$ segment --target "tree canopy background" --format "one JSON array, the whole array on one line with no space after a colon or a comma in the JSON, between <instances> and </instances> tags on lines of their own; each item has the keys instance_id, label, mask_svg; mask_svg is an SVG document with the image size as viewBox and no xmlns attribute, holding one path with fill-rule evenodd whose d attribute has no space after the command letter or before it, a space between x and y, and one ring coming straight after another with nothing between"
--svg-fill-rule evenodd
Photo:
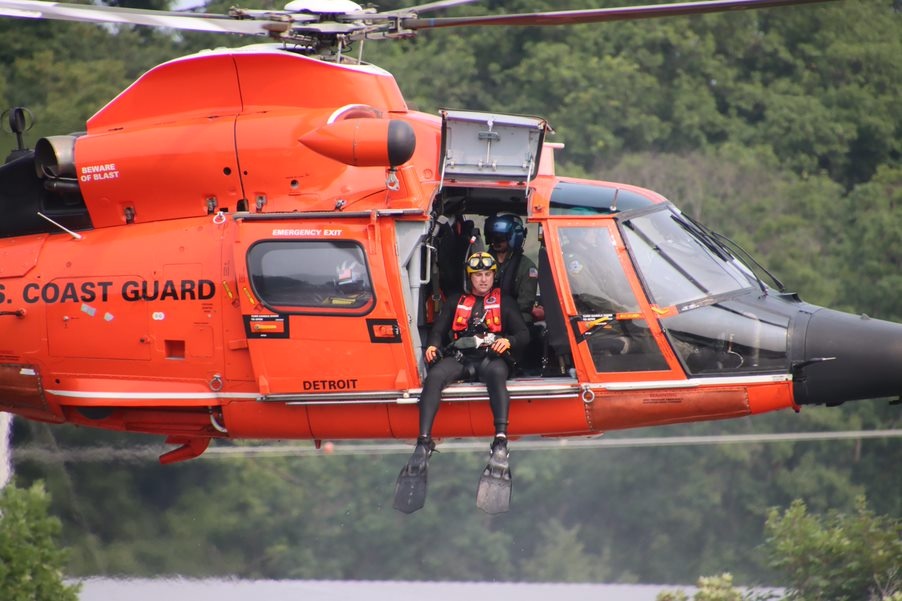
<instances>
[{"instance_id":1,"label":"tree canopy background","mask_svg":"<svg viewBox=\"0 0 902 601\"><path fill-rule=\"evenodd\" d=\"M892 0L844 0L821 5L636 22L551 28L480 28L426 32L414 40L366 44L365 57L393 72L411 107L431 113L442 107L542 115L558 132L549 141L564 142L558 173L638 184L657 190L711 227L736 240L808 302L902 322L902 16ZM492 519L476 511L472 501L483 454L439 454L434 457L427 508L412 516L398 515L389 504L402 455L205 459L164 467L145 462L17 462L19 481L46 479L71 552L68 570L73 575L233 574L241 577L664 582L691 583L700 575L731 571L740 583L780 584L759 551L768 510L802 498L810 512L851 511L862 494L878 514L902 516L899 471L902 446L898 439L566 451L514 452L514 511ZM207 47L248 43L231 37L66 23L0 20L0 107L27 106L36 117L28 138L83 130L85 120L155 63ZM875 401L739 420L624 433L631 436L898 428L899 408ZM127 446L159 440L16 421L15 444ZM490 1L450 11L451 15L595 7L597 2ZM12 136L0 137L0 156L13 147ZM228 3L217 2L209 10L222 12Z\"/></svg>"}]
</instances>

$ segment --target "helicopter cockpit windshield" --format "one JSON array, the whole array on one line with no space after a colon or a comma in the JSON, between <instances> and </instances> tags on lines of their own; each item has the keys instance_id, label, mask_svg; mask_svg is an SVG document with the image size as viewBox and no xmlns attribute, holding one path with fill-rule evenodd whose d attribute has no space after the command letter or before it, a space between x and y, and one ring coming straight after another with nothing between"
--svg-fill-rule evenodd
<instances>
[{"instance_id":1,"label":"helicopter cockpit windshield","mask_svg":"<svg viewBox=\"0 0 902 601\"><path fill-rule=\"evenodd\" d=\"M658 209L624 220L621 224L625 242L629 247L639 273L653 302L659 307L672 309L660 321L688 372L697 376L726 370L763 372L786 369L788 330L792 309L782 297L770 296L753 271L710 235L666 203Z\"/></svg>"},{"instance_id":2,"label":"helicopter cockpit windshield","mask_svg":"<svg viewBox=\"0 0 902 601\"><path fill-rule=\"evenodd\" d=\"M654 300L661 306L676 306L752 287L756 281L751 271L725 249L672 209L656 211L624 222L624 229L636 259L637 267L644 276Z\"/></svg>"}]
</instances>

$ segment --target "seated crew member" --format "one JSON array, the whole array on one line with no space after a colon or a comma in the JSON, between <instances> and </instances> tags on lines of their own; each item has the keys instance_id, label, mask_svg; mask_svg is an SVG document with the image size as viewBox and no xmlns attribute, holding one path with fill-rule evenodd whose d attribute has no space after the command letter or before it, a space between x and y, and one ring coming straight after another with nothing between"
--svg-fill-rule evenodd
<instances>
[{"instance_id":1,"label":"seated crew member","mask_svg":"<svg viewBox=\"0 0 902 601\"><path fill-rule=\"evenodd\" d=\"M533 311L537 296L538 278L538 271L534 262L523 253L523 246L527 232L520 217L515 215L497 215L488 218L485 223L485 238L491 254L499 264L495 280L502 293L512 296L516 301L525 323L530 324L534 321Z\"/></svg>"},{"instance_id":2,"label":"seated crew member","mask_svg":"<svg viewBox=\"0 0 902 601\"><path fill-rule=\"evenodd\" d=\"M529 332L512 298L501 293L494 283L497 266L493 257L484 251L471 254L466 263L466 269L470 282L470 292L452 295L437 318L427 339L425 360L432 365L427 374L419 404L419 435L416 447L406 469L422 473L435 446L431 436L433 423L438 411L442 390L453 381L474 376L486 384L495 427L495 435L492 445L492 453L503 452L506 459L508 419L510 396L505 383L511 372L507 357L510 350L525 347L529 341ZM449 335L452 341L444 354L439 352L444 335Z\"/></svg>"},{"instance_id":3,"label":"seated crew member","mask_svg":"<svg viewBox=\"0 0 902 601\"><path fill-rule=\"evenodd\" d=\"M361 307L370 301L371 295L365 267L355 260L346 260L336 267L336 275L335 286L336 294L328 296L323 299L322 304L327 305L354 308Z\"/></svg>"},{"instance_id":4,"label":"seated crew member","mask_svg":"<svg viewBox=\"0 0 902 601\"><path fill-rule=\"evenodd\" d=\"M594 315L598 316L587 342L597 367L603 365L606 356L628 353L630 349L630 340L624 329L624 322L616 321L616 313L637 313L639 308L624 276L618 273L619 265L612 264L601 251L600 245L606 243L604 229L590 228L571 228L562 240L563 255L575 307L581 315Z\"/></svg>"},{"instance_id":5,"label":"seated crew member","mask_svg":"<svg viewBox=\"0 0 902 601\"><path fill-rule=\"evenodd\" d=\"M478 239L478 232L472 220L465 219L463 215L452 215L439 217L434 243L436 248L438 275L438 287L444 298L464 291L466 283L461 267L465 262L467 257L474 252L482 251L481 243L474 245L474 241Z\"/></svg>"}]
</instances>

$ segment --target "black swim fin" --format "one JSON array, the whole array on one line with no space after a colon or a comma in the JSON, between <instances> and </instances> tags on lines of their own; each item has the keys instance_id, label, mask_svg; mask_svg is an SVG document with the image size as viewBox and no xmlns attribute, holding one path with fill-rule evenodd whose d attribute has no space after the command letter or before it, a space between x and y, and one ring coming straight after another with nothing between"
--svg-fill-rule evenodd
<instances>
[{"instance_id":1,"label":"black swim fin","mask_svg":"<svg viewBox=\"0 0 902 601\"><path fill-rule=\"evenodd\" d=\"M497 514L509 511L512 489L512 476L509 461L509 455L506 438L496 438L493 442L489 461L484 469L477 488L477 497L476 501L477 507L489 514Z\"/></svg>"},{"instance_id":2,"label":"black swim fin","mask_svg":"<svg viewBox=\"0 0 902 601\"><path fill-rule=\"evenodd\" d=\"M421 509L425 503L427 487L428 461L435 447L434 442L428 438L422 437L417 440L417 445L407 464L402 468L396 483L393 506L396 510L409 514Z\"/></svg>"}]
</instances>

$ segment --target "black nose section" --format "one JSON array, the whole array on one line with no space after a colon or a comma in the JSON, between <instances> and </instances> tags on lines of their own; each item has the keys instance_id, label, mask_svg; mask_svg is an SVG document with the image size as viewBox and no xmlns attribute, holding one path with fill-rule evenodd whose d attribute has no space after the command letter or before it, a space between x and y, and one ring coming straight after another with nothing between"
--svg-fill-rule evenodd
<instances>
[{"instance_id":1,"label":"black nose section","mask_svg":"<svg viewBox=\"0 0 902 601\"><path fill-rule=\"evenodd\" d=\"M795 401L799 404L817 404L838 405L846 401L902 396L902 325L885 321L819 308L805 317L807 312L802 312L798 317L792 331L794 386Z\"/></svg>"}]
</instances>

